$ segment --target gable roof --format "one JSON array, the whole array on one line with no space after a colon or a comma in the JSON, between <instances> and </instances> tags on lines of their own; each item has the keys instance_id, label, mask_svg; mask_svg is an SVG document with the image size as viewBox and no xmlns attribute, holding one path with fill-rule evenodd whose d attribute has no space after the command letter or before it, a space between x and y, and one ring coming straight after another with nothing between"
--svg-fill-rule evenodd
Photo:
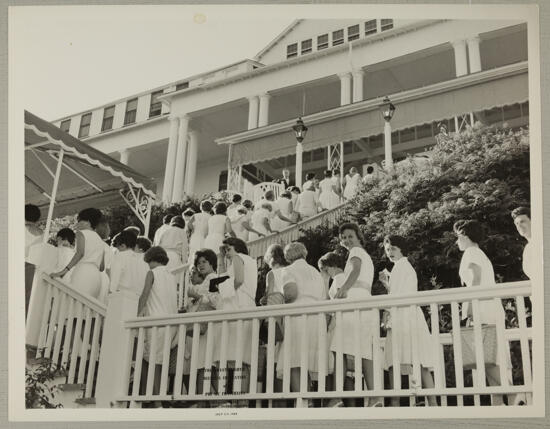
<instances>
[{"instance_id":1,"label":"gable roof","mask_svg":"<svg viewBox=\"0 0 550 429\"><path fill-rule=\"evenodd\" d=\"M264 55L270 50L281 40L288 34L300 23L305 19L296 19L288 26L277 36L265 47L252 58L256 61L259 61L263 55Z\"/></svg>"}]
</instances>

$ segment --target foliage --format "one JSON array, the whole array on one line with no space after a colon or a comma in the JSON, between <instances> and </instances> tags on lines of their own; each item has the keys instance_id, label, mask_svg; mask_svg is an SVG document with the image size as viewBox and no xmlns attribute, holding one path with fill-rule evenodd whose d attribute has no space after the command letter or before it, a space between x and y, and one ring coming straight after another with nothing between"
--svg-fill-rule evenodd
<instances>
[{"instance_id":1,"label":"foliage","mask_svg":"<svg viewBox=\"0 0 550 429\"><path fill-rule=\"evenodd\" d=\"M521 255L525 243L518 235L510 215L511 210L518 206L529 205L529 130L513 131L505 128L485 127L477 124L465 132L439 140L433 148L430 163L420 166L410 160L397 164L393 175L382 175L364 185L342 218L359 223L365 238L365 248L371 256L378 271L390 266L383 253L382 241L385 234L397 234L405 237L414 246L408 256L417 272L420 290L459 286L458 270L461 254L456 245L456 238L452 229L454 222L460 219L476 219L484 225L486 236L480 245L494 265L497 281L513 281L524 279L521 266ZM319 253L312 243L321 243L321 247L334 248L334 231L324 231L322 227L307 231L302 239L314 253Z\"/></svg>"},{"instance_id":2,"label":"foliage","mask_svg":"<svg viewBox=\"0 0 550 429\"><path fill-rule=\"evenodd\" d=\"M63 405L55 403L55 395L58 390L57 386L52 385L52 381L63 372L49 359L44 359L33 369L27 366L25 371L26 373L25 400L26 408L61 408Z\"/></svg>"}]
</instances>

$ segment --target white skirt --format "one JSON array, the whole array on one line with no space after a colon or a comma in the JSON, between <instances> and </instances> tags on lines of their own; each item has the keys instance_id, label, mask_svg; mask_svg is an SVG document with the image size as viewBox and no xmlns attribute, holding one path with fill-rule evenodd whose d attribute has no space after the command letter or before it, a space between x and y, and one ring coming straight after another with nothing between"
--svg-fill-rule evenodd
<instances>
[{"instance_id":1,"label":"white skirt","mask_svg":"<svg viewBox=\"0 0 550 429\"><path fill-rule=\"evenodd\" d=\"M82 293L97 299L100 295L102 282L101 273L96 265L92 263L77 263L71 275L71 283L73 287Z\"/></svg>"},{"instance_id":2,"label":"white skirt","mask_svg":"<svg viewBox=\"0 0 550 429\"><path fill-rule=\"evenodd\" d=\"M329 210L336 207L340 204L340 198L335 192L331 191L329 192L322 192L319 197L319 200L323 208Z\"/></svg>"}]
</instances>

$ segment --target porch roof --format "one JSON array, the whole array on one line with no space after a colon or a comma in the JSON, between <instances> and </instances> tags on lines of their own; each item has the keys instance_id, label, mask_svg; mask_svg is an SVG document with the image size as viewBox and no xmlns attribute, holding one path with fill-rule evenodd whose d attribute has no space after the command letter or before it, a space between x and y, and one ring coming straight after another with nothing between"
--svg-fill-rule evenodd
<instances>
[{"instance_id":1,"label":"porch roof","mask_svg":"<svg viewBox=\"0 0 550 429\"><path fill-rule=\"evenodd\" d=\"M395 115L391 122L393 131L445 119L463 114L526 101L528 100L528 65L526 61L461 77L424 87L389 95L397 108ZM351 140L382 134L384 124L378 108L383 98L376 98L343 106L302 117L309 130L303 145L304 151L309 151L338 142ZM235 166L277 158L295 153L296 142L292 128L296 120L293 119L217 139L215 143L231 145L229 165Z\"/></svg>"}]
</instances>

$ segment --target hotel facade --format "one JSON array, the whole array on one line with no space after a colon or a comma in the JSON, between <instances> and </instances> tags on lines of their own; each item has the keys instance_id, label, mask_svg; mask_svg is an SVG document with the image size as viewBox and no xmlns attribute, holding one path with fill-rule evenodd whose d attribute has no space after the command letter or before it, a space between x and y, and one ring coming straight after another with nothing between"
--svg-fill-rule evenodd
<instances>
[{"instance_id":1,"label":"hotel facade","mask_svg":"<svg viewBox=\"0 0 550 429\"><path fill-rule=\"evenodd\" d=\"M370 164L380 164L385 157L384 120L378 108L386 95L397 108L391 123L391 157L395 163L411 154L428 152L440 130L438 123L443 122L451 133L479 121L485 124L507 124L513 127L528 126L528 97L527 24L519 21L475 20L398 20L373 18L360 20L295 20L253 58L180 80L53 121L60 128L154 180L158 200L169 203L181 201L186 195L199 197L206 193L227 189L247 193L256 184L280 177L282 168L290 169L292 178L298 172L297 183L308 172L320 173L328 167L345 171L355 165L361 173ZM303 144L297 144L292 127L300 116L309 129Z\"/></svg>"}]
</instances>

